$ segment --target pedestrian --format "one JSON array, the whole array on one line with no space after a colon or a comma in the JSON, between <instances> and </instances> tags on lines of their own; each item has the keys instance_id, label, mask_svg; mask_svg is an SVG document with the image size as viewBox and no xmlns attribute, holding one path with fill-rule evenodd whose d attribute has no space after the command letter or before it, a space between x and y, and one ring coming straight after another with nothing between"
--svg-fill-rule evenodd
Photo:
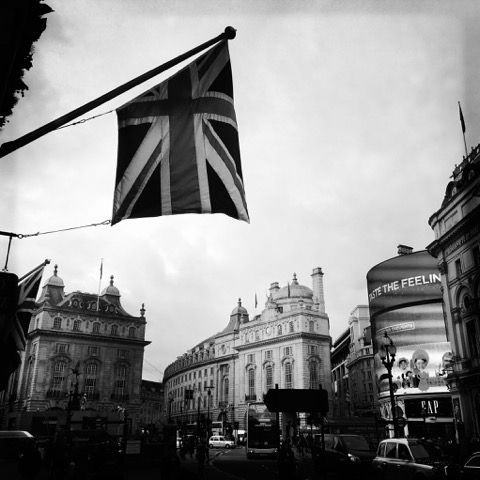
<instances>
[{"instance_id":1,"label":"pedestrian","mask_svg":"<svg viewBox=\"0 0 480 480\"><path fill-rule=\"evenodd\" d=\"M281 445L278 457L278 476L279 480L288 480L295 479L296 474L296 470L295 457L288 438L287 438L285 442Z\"/></svg>"},{"instance_id":2,"label":"pedestrian","mask_svg":"<svg viewBox=\"0 0 480 480\"><path fill-rule=\"evenodd\" d=\"M18 470L22 480L34 480L39 473L42 465L40 453L35 442L33 441L28 441L24 446L20 455L18 466Z\"/></svg>"},{"instance_id":3,"label":"pedestrian","mask_svg":"<svg viewBox=\"0 0 480 480\"><path fill-rule=\"evenodd\" d=\"M200 479L203 479L204 477L205 462L208 454L207 447L204 441L202 439L198 445L196 454L198 469L198 475Z\"/></svg>"}]
</instances>

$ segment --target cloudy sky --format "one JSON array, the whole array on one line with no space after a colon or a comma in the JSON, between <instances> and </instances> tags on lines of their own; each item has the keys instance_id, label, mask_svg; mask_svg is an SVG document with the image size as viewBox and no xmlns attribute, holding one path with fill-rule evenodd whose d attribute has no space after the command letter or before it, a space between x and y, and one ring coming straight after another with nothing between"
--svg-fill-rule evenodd
<instances>
[{"instance_id":1,"label":"cloudy sky","mask_svg":"<svg viewBox=\"0 0 480 480\"><path fill-rule=\"evenodd\" d=\"M467 127L467 148L479 143L480 103L477 91L480 76L478 3L472 2L267 1L77 0L46 0L56 12L49 14L47 28L35 48L33 68L24 76L29 89L1 134L1 142L13 140L221 33L228 24L237 29L237 38L229 42L245 185L251 223L240 222L223 215L183 215L123 221L113 227L100 226L13 240L8 270L21 275L47 258L53 259L44 276L49 277L56 262L68 292L76 290L97 293L101 257L104 261L103 289L112 273L127 311L136 316L144 302L148 324L144 379L160 380L165 367L188 348L225 327L239 296L251 315L261 312L270 282L288 283L296 271L300 283L310 286L313 267L323 267L327 310L334 341L347 327L348 316L355 306L367 302L365 273L374 265L395 255L399 242L421 250L435 238L427 220L440 206L453 166L461 161L464 149L457 102L461 101ZM112 112L82 124L53 132L0 160L1 191L0 230L24 234L48 231L100 222L111 217L116 164L117 132L116 115ZM94 110L86 117L111 111L174 73L178 66ZM3 266L8 239L0 236L0 251ZM255 293L260 303L255 312Z\"/></svg>"}]
</instances>

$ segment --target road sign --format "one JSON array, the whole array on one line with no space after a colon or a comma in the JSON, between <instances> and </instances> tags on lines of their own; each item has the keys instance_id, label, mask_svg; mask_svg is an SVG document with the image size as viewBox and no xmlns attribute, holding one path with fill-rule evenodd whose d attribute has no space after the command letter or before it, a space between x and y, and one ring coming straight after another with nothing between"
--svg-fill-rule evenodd
<instances>
[{"instance_id":1,"label":"road sign","mask_svg":"<svg viewBox=\"0 0 480 480\"><path fill-rule=\"evenodd\" d=\"M269 411L274 412L319 412L325 415L328 411L328 392L323 389L270 389L264 397L264 401Z\"/></svg>"}]
</instances>

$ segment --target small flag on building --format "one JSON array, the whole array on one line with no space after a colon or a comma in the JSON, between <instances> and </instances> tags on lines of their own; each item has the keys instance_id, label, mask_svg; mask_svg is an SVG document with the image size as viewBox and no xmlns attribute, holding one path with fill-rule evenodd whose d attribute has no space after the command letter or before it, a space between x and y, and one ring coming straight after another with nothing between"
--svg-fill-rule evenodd
<instances>
[{"instance_id":1,"label":"small flag on building","mask_svg":"<svg viewBox=\"0 0 480 480\"><path fill-rule=\"evenodd\" d=\"M465 133L466 131L465 123L461 107L460 102L458 102L459 110L460 121L461 121L462 132Z\"/></svg>"},{"instance_id":2,"label":"small flag on building","mask_svg":"<svg viewBox=\"0 0 480 480\"><path fill-rule=\"evenodd\" d=\"M255 292L255 310L257 307L258 303L257 299L257 295Z\"/></svg>"},{"instance_id":3,"label":"small flag on building","mask_svg":"<svg viewBox=\"0 0 480 480\"><path fill-rule=\"evenodd\" d=\"M119 133L118 156L112 220L112 225L124 219L188 213L223 213L234 218L249 222L243 182L236 117L234 109L232 76L227 41L218 44L167 80L141 95L117 110Z\"/></svg>"}]
</instances>

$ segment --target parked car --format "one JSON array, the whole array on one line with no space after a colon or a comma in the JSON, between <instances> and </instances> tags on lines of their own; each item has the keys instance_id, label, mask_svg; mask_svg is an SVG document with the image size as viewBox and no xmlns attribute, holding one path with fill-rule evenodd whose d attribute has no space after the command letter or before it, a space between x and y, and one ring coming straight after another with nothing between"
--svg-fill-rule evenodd
<instances>
[{"instance_id":1,"label":"parked car","mask_svg":"<svg viewBox=\"0 0 480 480\"><path fill-rule=\"evenodd\" d=\"M387 480L436 479L440 479L449 478L448 471L448 459L444 451L437 445L432 442L420 439L410 438L394 438L382 440L379 444L376 455L372 463L373 468L378 478Z\"/></svg>"},{"instance_id":2,"label":"parked car","mask_svg":"<svg viewBox=\"0 0 480 480\"><path fill-rule=\"evenodd\" d=\"M460 478L463 480L480 480L480 452L475 452L468 458L460 469Z\"/></svg>"},{"instance_id":3,"label":"parked car","mask_svg":"<svg viewBox=\"0 0 480 480\"><path fill-rule=\"evenodd\" d=\"M229 440L227 439L223 436L211 436L208 443L210 448L226 448L226 449L235 447L235 443L233 440Z\"/></svg>"},{"instance_id":4,"label":"parked car","mask_svg":"<svg viewBox=\"0 0 480 480\"><path fill-rule=\"evenodd\" d=\"M358 462L365 466L370 466L374 457L375 457L376 451L367 439L367 438L361 435L349 434L324 434L325 447L341 452L348 456L351 461ZM321 444L321 435L315 435L315 441L317 444Z\"/></svg>"}]
</instances>

